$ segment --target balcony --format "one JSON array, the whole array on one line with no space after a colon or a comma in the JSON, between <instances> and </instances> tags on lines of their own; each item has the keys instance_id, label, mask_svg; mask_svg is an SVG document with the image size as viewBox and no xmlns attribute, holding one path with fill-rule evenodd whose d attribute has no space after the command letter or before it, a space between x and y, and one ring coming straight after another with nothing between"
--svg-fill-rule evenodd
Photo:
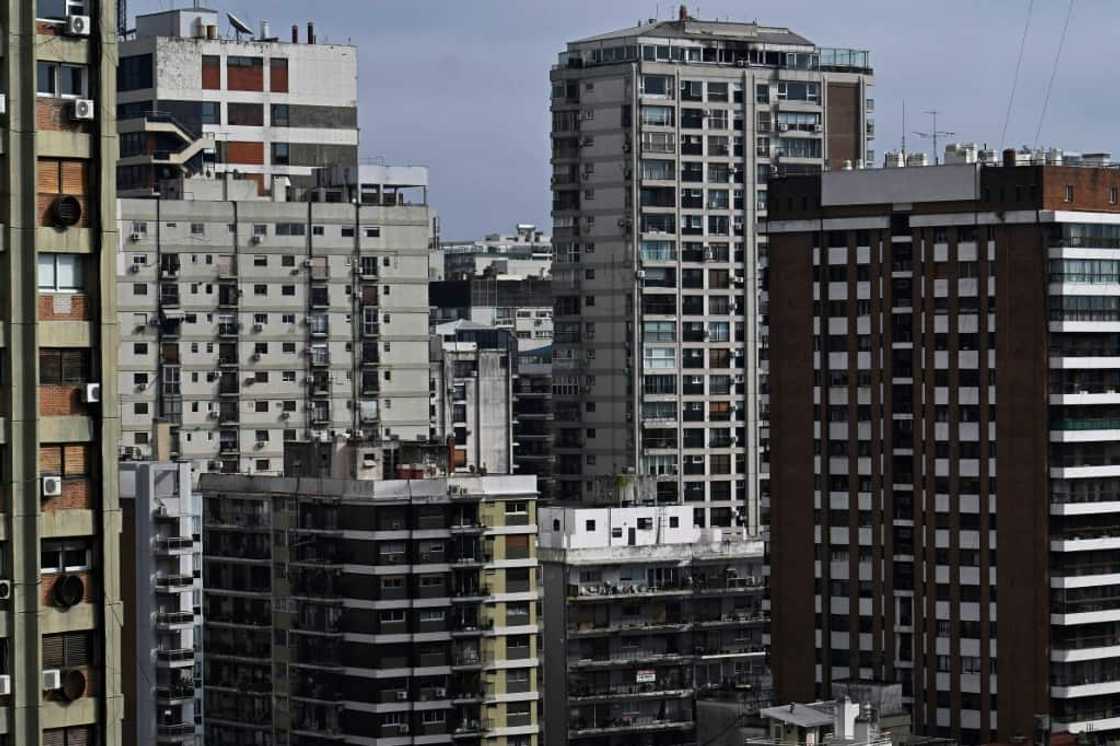
<instances>
[{"instance_id":1,"label":"balcony","mask_svg":"<svg viewBox=\"0 0 1120 746\"><path fill-rule=\"evenodd\" d=\"M178 574L170 574L166 575L157 575L155 582L157 592L172 593L180 593L192 590L194 585L194 579L192 575Z\"/></svg>"},{"instance_id":2,"label":"balcony","mask_svg":"<svg viewBox=\"0 0 1120 746\"><path fill-rule=\"evenodd\" d=\"M221 322L219 324L218 333L220 337L235 337L238 335L240 326L238 322Z\"/></svg>"},{"instance_id":3,"label":"balcony","mask_svg":"<svg viewBox=\"0 0 1120 746\"><path fill-rule=\"evenodd\" d=\"M190 611L158 611L156 617L156 625L162 628L175 629L193 625L196 616Z\"/></svg>"},{"instance_id":4,"label":"balcony","mask_svg":"<svg viewBox=\"0 0 1120 746\"><path fill-rule=\"evenodd\" d=\"M193 666L195 657L193 648L163 649L162 648L157 651L157 659L174 667Z\"/></svg>"},{"instance_id":5,"label":"balcony","mask_svg":"<svg viewBox=\"0 0 1120 746\"><path fill-rule=\"evenodd\" d=\"M168 704L180 703L192 700L195 692L193 683L186 681L165 686L157 686L156 693L157 698L161 703Z\"/></svg>"},{"instance_id":6,"label":"balcony","mask_svg":"<svg viewBox=\"0 0 1120 746\"><path fill-rule=\"evenodd\" d=\"M156 552L157 556L177 556L191 553L194 545L193 538L188 536L178 536L174 537L157 537L155 544Z\"/></svg>"},{"instance_id":7,"label":"balcony","mask_svg":"<svg viewBox=\"0 0 1120 746\"><path fill-rule=\"evenodd\" d=\"M189 739L193 739L195 727L193 723L174 723L170 724L161 724L157 725L157 741L168 743L182 743Z\"/></svg>"}]
</instances>

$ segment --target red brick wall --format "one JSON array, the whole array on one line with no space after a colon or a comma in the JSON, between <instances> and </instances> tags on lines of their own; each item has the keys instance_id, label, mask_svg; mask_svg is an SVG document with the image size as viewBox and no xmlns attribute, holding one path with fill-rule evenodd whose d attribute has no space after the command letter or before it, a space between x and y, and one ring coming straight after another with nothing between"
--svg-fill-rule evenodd
<instances>
[{"instance_id":1,"label":"red brick wall","mask_svg":"<svg viewBox=\"0 0 1120 746\"><path fill-rule=\"evenodd\" d=\"M52 293L42 293L39 298L38 307L39 320L90 320L90 306L89 297L83 293L58 294ZM69 298L70 304L70 312L60 312L55 309L55 295L63 295Z\"/></svg>"},{"instance_id":2,"label":"red brick wall","mask_svg":"<svg viewBox=\"0 0 1120 746\"><path fill-rule=\"evenodd\" d=\"M226 162L229 163L255 165L263 165L264 161L264 148L263 143L259 142L237 141L229 141L226 145Z\"/></svg>"},{"instance_id":3,"label":"red brick wall","mask_svg":"<svg viewBox=\"0 0 1120 746\"><path fill-rule=\"evenodd\" d=\"M1072 167L1048 167L1043 170L1043 209L1056 210L1080 210L1085 211L1120 212L1120 204L1110 202L1110 189L1120 189L1120 176L1115 169L1107 169ZM1073 202L1065 202L1066 185L1074 186Z\"/></svg>"},{"instance_id":4,"label":"red brick wall","mask_svg":"<svg viewBox=\"0 0 1120 746\"><path fill-rule=\"evenodd\" d=\"M36 120L38 129L57 131L86 132L91 131L91 123L87 121L75 121L71 115L73 100L41 97L36 99Z\"/></svg>"},{"instance_id":5,"label":"red brick wall","mask_svg":"<svg viewBox=\"0 0 1120 746\"><path fill-rule=\"evenodd\" d=\"M63 475L62 496L43 498L41 504L44 511L75 509L92 509L94 489L92 482L88 477L91 471L90 453L88 444L78 443L74 444L41 446L39 452L39 470L42 475Z\"/></svg>"},{"instance_id":6,"label":"red brick wall","mask_svg":"<svg viewBox=\"0 0 1120 746\"><path fill-rule=\"evenodd\" d=\"M78 415L87 413L81 400L81 393L82 387L68 384L47 384L39 386L39 414L43 416Z\"/></svg>"},{"instance_id":7,"label":"red brick wall","mask_svg":"<svg viewBox=\"0 0 1120 746\"><path fill-rule=\"evenodd\" d=\"M36 22L36 33L49 36L56 36L60 35L60 28L57 24L49 22Z\"/></svg>"},{"instance_id":8,"label":"red brick wall","mask_svg":"<svg viewBox=\"0 0 1120 746\"><path fill-rule=\"evenodd\" d=\"M58 579L64 575L60 573L51 573L41 575L40 593L40 602L42 606L52 607L56 605L53 595L54 586ZM72 573L81 577L83 581L85 591L83 595L82 602L87 603L93 603L93 589L94 585L91 573L87 571Z\"/></svg>"}]
</instances>

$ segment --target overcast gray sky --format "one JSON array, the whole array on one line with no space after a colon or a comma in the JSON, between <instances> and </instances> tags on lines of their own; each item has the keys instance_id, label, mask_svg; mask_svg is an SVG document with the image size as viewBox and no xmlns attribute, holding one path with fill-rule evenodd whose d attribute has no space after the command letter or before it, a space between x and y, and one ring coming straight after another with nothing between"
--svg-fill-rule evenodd
<instances>
[{"instance_id":1,"label":"overcast gray sky","mask_svg":"<svg viewBox=\"0 0 1120 746\"><path fill-rule=\"evenodd\" d=\"M389 162L423 164L431 167L431 200L442 217L444 238L472 238L526 221L549 226L549 68L566 41L628 26L659 13L662 19L676 13L676 4L654 0L230 0L207 0L204 5L233 12L254 27L267 18L274 32L286 37L289 25L314 20L323 41L350 41L358 46L361 143L362 155L385 157ZM822 46L869 48L876 75L877 154L899 147L902 101L907 100L907 131L930 129L924 110L939 109L938 129L956 131L958 140L997 144L1002 130L1029 0L703 0L689 4L691 14L705 19L717 17L787 26ZM1115 29L1120 28L1120 1L1077 0L1038 144L1077 150L1113 150L1120 111L1112 62ZM1039 0L1035 4L1006 141L1008 145L1033 144L1066 13L1068 0ZM129 0L132 13L172 8L173 0ZM908 150L930 146L908 135Z\"/></svg>"}]
</instances>

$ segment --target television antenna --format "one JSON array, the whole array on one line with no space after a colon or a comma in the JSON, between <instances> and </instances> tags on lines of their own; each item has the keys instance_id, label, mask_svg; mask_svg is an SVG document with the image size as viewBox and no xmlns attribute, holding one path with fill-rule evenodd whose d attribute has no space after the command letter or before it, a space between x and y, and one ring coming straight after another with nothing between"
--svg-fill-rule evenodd
<instances>
[{"instance_id":1,"label":"television antenna","mask_svg":"<svg viewBox=\"0 0 1120 746\"><path fill-rule=\"evenodd\" d=\"M941 130L937 130L937 116L940 112L937 110L928 110L923 113L929 114L932 119L932 129L928 132L915 131L914 134L924 139L931 139L934 153L934 161L935 165L939 163L940 154L938 148L938 141L940 137L947 136L952 136L957 133L953 131Z\"/></svg>"}]
</instances>

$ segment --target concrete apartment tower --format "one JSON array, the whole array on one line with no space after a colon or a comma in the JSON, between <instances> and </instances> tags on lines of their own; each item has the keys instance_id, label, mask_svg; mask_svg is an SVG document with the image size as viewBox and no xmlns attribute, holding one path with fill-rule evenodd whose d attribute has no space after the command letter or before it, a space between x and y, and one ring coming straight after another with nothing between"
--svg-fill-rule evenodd
<instances>
[{"instance_id":1,"label":"concrete apartment tower","mask_svg":"<svg viewBox=\"0 0 1120 746\"><path fill-rule=\"evenodd\" d=\"M312 463L310 479L210 474L203 476L205 569L205 743L210 746L274 743L308 746L330 743L449 744L472 746L538 746L543 731L539 714L539 664L535 478L531 476L447 476L429 462L420 471L440 474L432 478L359 480L322 476Z\"/></svg>"},{"instance_id":2,"label":"concrete apartment tower","mask_svg":"<svg viewBox=\"0 0 1120 746\"><path fill-rule=\"evenodd\" d=\"M1120 648L1118 641L1120 438L1120 171L1099 157L1008 151L1002 164L993 153L951 147L951 165L834 172L782 179L770 188L773 471L771 567L772 663L778 699L784 703L837 695L833 684L860 680L900 683L917 733L953 738L964 744L1044 740L1062 730L1102 743L1120 732Z\"/></svg>"},{"instance_id":3,"label":"concrete apartment tower","mask_svg":"<svg viewBox=\"0 0 1120 746\"><path fill-rule=\"evenodd\" d=\"M365 166L335 169L299 203L258 197L250 182L197 179L163 182L171 197L121 199L121 246L117 266L123 343L119 379L123 392L123 456L140 459L156 457L163 445L171 458L190 460L198 472L282 474L285 442L308 439L392 443L426 440L429 433L427 270L432 218L426 199L427 170L422 167Z\"/></svg>"},{"instance_id":4,"label":"concrete apartment tower","mask_svg":"<svg viewBox=\"0 0 1120 746\"><path fill-rule=\"evenodd\" d=\"M121 735L121 609L117 549L121 529L115 464L119 427L115 374L117 343L114 276L116 133L114 127L116 56L115 2L88 0L10 0L0 5L3 111L0 129L0 192L4 193L2 275L2 353L0 357L3 500L0 522L4 543L0 609L3 643L3 669L0 678L0 741L13 744L119 743Z\"/></svg>"},{"instance_id":5,"label":"concrete apartment tower","mask_svg":"<svg viewBox=\"0 0 1120 746\"><path fill-rule=\"evenodd\" d=\"M126 462L119 465L122 516L121 565L122 597L128 614L123 637L122 669L124 702L123 746L200 744L202 737L202 620L199 601L202 592L201 497L192 490L191 468L187 462Z\"/></svg>"},{"instance_id":6,"label":"concrete apartment tower","mask_svg":"<svg viewBox=\"0 0 1120 746\"><path fill-rule=\"evenodd\" d=\"M220 20L218 11L195 7L137 15L134 36L120 44L118 128L121 134L121 159L118 171L120 192L129 196L153 192L161 180L177 172L231 174L254 181L262 195L291 183L308 185L316 168L357 162L357 50L352 45L318 44L311 22L302 43L298 26L292 26L290 40L271 36L267 21L262 21L259 33L244 33L227 23L225 36L219 35Z\"/></svg>"},{"instance_id":7,"label":"concrete apartment tower","mask_svg":"<svg viewBox=\"0 0 1120 746\"><path fill-rule=\"evenodd\" d=\"M765 243L759 243L755 225L764 212L767 181L773 171L813 171L869 158L871 72L866 52L820 48L788 29L745 23L697 21L682 6L678 20L656 21L570 43L552 71L554 266L553 271L556 464L559 497L586 502L613 502L617 476L630 473L648 478L650 501L693 504L698 526L731 526L738 520L757 532L766 475L765 320Z\"/></svg>"}]
</instances>

